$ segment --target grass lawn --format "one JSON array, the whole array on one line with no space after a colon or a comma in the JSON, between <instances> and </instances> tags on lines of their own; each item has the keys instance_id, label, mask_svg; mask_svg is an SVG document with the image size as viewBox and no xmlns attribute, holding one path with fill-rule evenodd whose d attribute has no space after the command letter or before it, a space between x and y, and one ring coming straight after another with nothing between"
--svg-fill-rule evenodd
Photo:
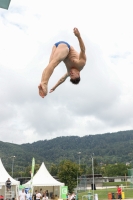
<instances>
[{"instance_id":1,"label":"grass lawn","mask_svg":"<svg viewBox=\"0 0 133 200\"><path fill-rule=\"evenodd\" d=\"M117 186L117 185L121 186L122 185L128 187L130 186L130 183L128 182L104 182L103 184L104 188L106 186Z\"/></svg>"},{"instance_id":2,"label":"grass lawn","mask_svg":"<svg viewBox=\"0 0 133 200\"><path fill-rule=\"evenodd\" d=\"M106 189L100 189L94 190L94 194L98 194L98 200L108 200L108 193L116 193L116 190L118 189L114 188L110 188L112 189L108 188ZM133 188L126 188L122 191L125 193L125 199L133 199ZM82 196L84 195L88 195L88 193L89 191L85 191L87 192L82 192L78 193L78 200L82 200ZM83 200L88 200L88 198L83 198ZM90 192L92 192L93 194L93 192L91 189Z\"/></svg>"}]
</instances>

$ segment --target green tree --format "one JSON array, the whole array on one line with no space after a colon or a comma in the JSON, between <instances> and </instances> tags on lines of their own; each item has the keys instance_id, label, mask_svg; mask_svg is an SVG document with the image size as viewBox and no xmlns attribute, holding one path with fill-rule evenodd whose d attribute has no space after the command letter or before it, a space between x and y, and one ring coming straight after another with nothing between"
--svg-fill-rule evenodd
<instances>
[{"instance_id":1,"label":"green tree","mask_svg":"<svg viewBox=\"0 0 133 200\"><path fill-rule=\"evenodd\" d=\"M57 176L58 172L58 166L54 164L52 164L50 170L50 174L53 176Z\"/></svg>"},{"instance_id":2,"label":"green tree","mask_svg":"<svg viewBox=\"0 0 133 200\"><path fill-rule=\"evenodd\" d=\"M31 175L31 165L27 166L29 167L26 167L24 175L26 177L30 177ZM40 165L39 164L35 164L34 174L36 174L36 173L40 167Z\"/></svg>"},{"instance_id":3,"label":"green tree","mask_svg":"<svg viewBox=\"0 0 133 200\"><path fill-rule=\"evenodd\" d=\"M94 159L94 165L93 163L94 171L95 174L100 174L101 172L101 168L99 164L98 166L98 163L96 159ZM88 168L87 167L86 173L88 174L92 174L92 162Z\"/></svg>"},{"instance_id":4,"label":"green tree","mask_svg":"<svg viewBox=\"0 0 133 200\"><path fill-rule=\"evenodd\" d=\"M106 166L105 166L104 170L105 174L103 175L110 176L124 176L127 172L127 166L125 164L121 163L116 163L118 164L109 164Z\"/></svg>"},{"instance_id":5,"label":"green tree","mask_svg":"<svg viewBox=\"0 0 133 200\"><path fill-rule=\"evenodd\" d=\"M86 174L86 170L87 168L86 164L81 164L80 167L81 171L82 169L82 174Z\"/></svg>"},{"instance_id":6,"label":"green tree","mask_svg":"<svg viewBox=\"0 0 133 200\"><path fill-rule=\"evenodd\" d=\"M76 187L77 183L77 173L79 177L80 173L81 175L81 171L79 169L79 165L71 161L67 160L64 161L59 164L58 172L58 176L61 182L65 183L66 186L68 186L68 189L70 193L74 191L72 190Z\"/></svg>"}]
</instances>

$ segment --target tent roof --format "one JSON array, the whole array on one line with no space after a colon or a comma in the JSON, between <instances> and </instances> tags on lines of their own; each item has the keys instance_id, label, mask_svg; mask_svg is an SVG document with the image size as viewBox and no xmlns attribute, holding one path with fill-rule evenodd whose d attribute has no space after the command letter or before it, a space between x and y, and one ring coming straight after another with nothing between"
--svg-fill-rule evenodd
<instances>
[{"instance_id":1,"label":"tent roof","mask_svg":"<svg viewBox=\"0 0 133 200\"><path fill-rule=\"evenodd\" d=\"M6 182L8 178L10 178L12 185L19 185L19 181L17 181L10 176L4 167L2 162L0 157L0 185L5 185L5 181Z\"/></svg>"},{"instance_id":2,"label":"tent roof","mask_svg":"<svg viewBox=\"0 0 133 200\"><path fill-rule=\"evenodd\" d=\"M43 162L38 171L34 176L32 181L32 185L35 186L62 186L65 184L63 183L62 183L53 178L48 171L44 164L44 162ZM27 186L25 185L31 185L31 180L29 181L23 185Z\"/></svg>"}]
</instances>

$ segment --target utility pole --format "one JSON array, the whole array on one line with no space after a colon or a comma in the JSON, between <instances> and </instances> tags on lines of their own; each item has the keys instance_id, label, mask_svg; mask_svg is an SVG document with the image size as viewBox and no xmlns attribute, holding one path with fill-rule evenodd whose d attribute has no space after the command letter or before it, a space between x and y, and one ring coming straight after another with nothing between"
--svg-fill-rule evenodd
<instances>
[{"instance_id":1,"label":"utility pole","mask_svg":"<svg viewBox=\"0 0 133 200\"><path fill-rule=\"evenodd\" d=\"M92 171L93 181L92 185L93 183L93 200L94 200L94 157L93 159L94 154L94 152L91 157L92 159Z\"/></svg>"},{"instance_id":2,"label":"utility pole","mask_svg":"<svg viewBox=\"0 0 133 200\"><path fill-rule=\"evenodd\" d=\"M76 153L79 155L79 172L80 170L80 156L81 152ZM77 173L77 192L78 190L78 171Z\"/></svg>"},{"instance_id":3,"label":"utility pole","mask_svg":"<svg viewBox=\"0 0 133 200\"><path fill-rule=\"evenodd\" d=\"M14 164L14 160L16 156L11 156L12 160L12 179L13 177L13 170Z\"/></svg>"}]
</instances>

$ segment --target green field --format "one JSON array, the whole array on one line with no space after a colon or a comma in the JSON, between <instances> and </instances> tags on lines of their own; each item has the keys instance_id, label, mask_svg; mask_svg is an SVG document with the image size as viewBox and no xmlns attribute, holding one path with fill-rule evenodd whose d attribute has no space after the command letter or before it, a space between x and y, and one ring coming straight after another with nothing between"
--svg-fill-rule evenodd
<instances>
[{"instance_id":1,"label":"green field","mask_svg":"<svg viewBox=\"0 0 133 200\"><path fill-rule=\"evenodd\" d=\"M103 187L108 186L117 186L117 185L121 186L122 185L128 187L130 186L130 183L128 182L104 182L103 185Z\"/></svg>"},{"instance_id":2,"label":"green field","mask_svg":"<svg viewBox=\"0 0 133 200\"><path fill-rule=\"evenodd\" d=\"M108 193L116 193L116 188L108 188L104 189L100 189L94 190L94 195L95 194L98 194L98 200L107 200L108 198ZM125 199L133 199L133 188L125 188L123 191L125 195ZM78 200L83 200L81 199L86 200L86 199L88 200L88 198L82 198L83 195L88 195L88 193L89 191L85 191L87 192L82 192L78 193ZM92 194L93 192L91 189L90 191Z\"/></svg>"}]
</instances>

